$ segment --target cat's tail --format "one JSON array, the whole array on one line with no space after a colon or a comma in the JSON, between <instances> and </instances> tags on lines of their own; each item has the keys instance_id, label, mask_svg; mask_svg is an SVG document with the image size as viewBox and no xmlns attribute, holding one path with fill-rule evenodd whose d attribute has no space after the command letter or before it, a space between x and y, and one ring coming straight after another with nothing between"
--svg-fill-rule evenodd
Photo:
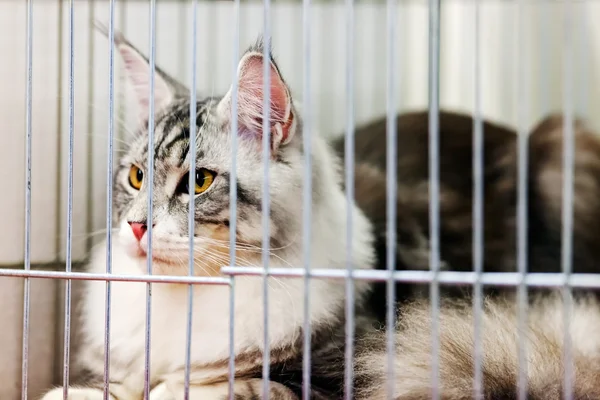
<instances>
[{"instance_id":1,"label":"cat's tail","mask_svg":"<svg viewBox=\"0 0 600 400\"><path fill-rule=\"evenodd\" d=\"M519 370L518 345L522 338L526 338L525 376L527 380L526 394L529 399L563 399L565 370L563 366L564 338L563 302L556 296L537 300L529 307L526 330L519 336L517 313L515 302L486 300L482 319L482 386L484 399L517 399ZM468 302L442 304L439 320L439 398L446 400L474 399L474 374L475 368L474 345L474 318L472 304ZM394 378L394 398L398 400L418 400L431 398L432 393L431 350L432 341L431 310L428 303L418 303L406 308L397 327ZM571 339L572 366L570 379L574 399L600 399L600 305L593 299L575 300L568 320ZM387 357L385 353L385 334L381 332L378 342L356 357L356 378L364 384L357 386L358 399L387 400Z\"/></svg>"}]
</instances>

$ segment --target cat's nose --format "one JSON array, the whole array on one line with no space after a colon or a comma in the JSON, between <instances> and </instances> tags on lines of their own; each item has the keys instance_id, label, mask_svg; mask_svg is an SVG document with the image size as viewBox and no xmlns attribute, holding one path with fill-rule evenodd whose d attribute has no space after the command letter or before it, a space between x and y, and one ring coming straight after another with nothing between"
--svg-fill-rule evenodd
<instances>
[{"instance_id":1,"label":"cat's nose","mask_svg":"<svg viewBox=\"0 0 600 400\"><path fill-rule=\"evenodd\" d=\"M128 221L128 223L131 227L133 233L135 237L138 241L140 241L147 229L147 225L145 223Z\"/></svg>"}]
</instances>

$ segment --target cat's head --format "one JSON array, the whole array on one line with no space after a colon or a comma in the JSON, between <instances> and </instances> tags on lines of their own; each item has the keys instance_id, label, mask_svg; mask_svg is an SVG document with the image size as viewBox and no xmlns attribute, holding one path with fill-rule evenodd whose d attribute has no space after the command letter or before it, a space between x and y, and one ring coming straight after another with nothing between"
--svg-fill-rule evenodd
<instances>
[{"instance_id":1,"label":"cat's head","mask_svg":"<svg viewBox=\"0 0 600 400\"><path fill-rule=\"evenodd\" d=\"M119 226L118 241L130 255L144 259L147 252L147 225L152 224L152 251L156 273L183 274L188 272L188 213L190 200L195 202L195 262L197 275L217 275L220 267L228 264L230 225L230 182L232 158L231 136L232 114L232 89L221 98L200 98L197 103L196 127L190 128L190 105L189 90L157 68L154 76L155 88L153 211L152 219L148 214L148 159L149 155L148 106L150 99L150 73L148 59L118 34L115 41L124 69L138 101L141 123L126 152L120 159L114 178L115 210ZM259 263L263 232L261 211L264 174L262 143L263 133L263 71L265 59L262 46L259 42L244 53L238 65L237 150L237 168L236 172L238 265ZM270 67L270 163L268 171L270 183L270 235L272 247L286 246L296 238L302 213L303 153L300 135L300 119L293 104L291 94L273 58L266 61ZM196 134L196 149L195 188L188 189L190 150L190 133Z\"/></svg>"}]
</instances>

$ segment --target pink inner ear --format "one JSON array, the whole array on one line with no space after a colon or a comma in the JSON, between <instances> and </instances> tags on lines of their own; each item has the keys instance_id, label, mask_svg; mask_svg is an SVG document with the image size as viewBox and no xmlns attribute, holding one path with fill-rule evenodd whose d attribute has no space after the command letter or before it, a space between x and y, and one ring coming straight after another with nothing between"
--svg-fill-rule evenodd
<instances>
[{"instance_id":1,"label":"pink inner ear","mask_svg":"<svg viewBox=\"0 0 600 400\"><path fill-rule=\"evenodd\" d=\"M137 53L130 46L122 45L118 48L121 55L124 65L125 70L136 94L137 100L140 107L140 117L145 120L148 116L148 108L150 101L149 97L150 93L150 72L148 63ZM154 77L154 100L155 112L171 101L172 97L171 89L156 71Z\"/></svg>"},{"instance_id":2,"label":"pink inner ear","mask_svg":"<svg viewBox=\"0 0 600 400\"><path fill-rule=\"evenodd\" d=\"M138 100L141 106L148 107L148 97L142 92L143 88L147 87L146 77L144 74L143 69L144 65L140 63L138 59L129 51L122 51L122 55L124 62L126 70L128 71L131 82L138 95Z\"/></svg>"},{"instance_id":3,"label":"pink inner ear","mask_svg":"<svg viewBox=\"0 0 600 400\"><path fill-rule=\"evenodd\" d=\"M257 54L248 56L244 61L240 70L239 91L239 98L238 105L239 109L240 123L256 133L262 131L264 96L263 98L264 84L263 57ZM271 64L270 79L270 126L280 124L285 127L291 116L287 115L289 111L289 102L288 93L285 84L279 75L275 67ZM285 136L287 131L283 131Z\"/></svg>"}]
</instances>

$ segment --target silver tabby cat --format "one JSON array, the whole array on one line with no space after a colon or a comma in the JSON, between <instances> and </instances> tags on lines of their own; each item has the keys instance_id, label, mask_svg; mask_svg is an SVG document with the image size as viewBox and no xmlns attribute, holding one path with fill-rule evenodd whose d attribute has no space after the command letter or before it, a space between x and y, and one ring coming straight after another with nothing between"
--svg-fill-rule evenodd
<instances>
[{"instance_id":1,"label":"silver tabby cat","mask_svg":"<svg viewBox=\"0 0 600 400\"><path fill-rule=\"evenodd\" d=\"M149 71L147 59L117 33L115 43L139 103L141 126L122 157L114 179L114 208L119 232L113 243L113 273L135 276L146 272L147 228L153 224L152 274L184 275L188 273L188 206L193 200L195 209L195 276L220 276L222 265L229 265L230 191L232 91L219 98L206 98L197 103L196 127L189 124L189 90L156 68L155 103L153 214L148 216L148 139ZM270 197L269 234L270 267L302 267L302 188L304 181L302 122L289 90L274 60L264 60L260 43L244 53L238 65L238 122L236 263L261 266L263 165L262 160L263 68L266 61L270 67ZM264 345L262 277L236 277L234 310L229 310L229 286L201 285L194 286L190 386L190 399L225 399L229 396L228 361L235 356L234 399L262 399L264 387L261 377ZM146 283L116 282L112 283L109 379L110 400L142 400L145 382ZM304 280L269 278L269 399L299 399L302 394L302 356ZM150 400L183 400L188 296L187 284L152 284ZM339 399L344 398L345 348L344 281L310 280L311 373L310 399ZM346 268L346 203L339 177L337 156L323 139L313 134L313 177L311 253L311 268ZM431 397L430 314L427 304L406 305L397 328L394 390L396 399L423 400ZM557 399L561 396L562 317L556 311L560 302L546 299L534 306L527 334L532 349L527 360L530 398ZM454 400L473 398L473 339L469 303L444 305L441 316L440 391L443 399ZM485 399L516 399L516 322L513 306L490 302L483 318ZM103 400L105 305L105 284L97 281L86 284L83 311L83 343L77 360L82 368L81 381L67 390L70 400ZM369 287L366 282L356 282L356 357L352 399L387 399L385 335L376 329L364 306ZM574 339L576 397L600 398L594 377L598 377L600 345L589 333L600 331L600 314L594 301L577 303L571 328ZM375 266L373 226L361 211L353 206L352 262L356 268L370 269ZM94 273L105 273L105 244L90 257L89 270ZM189 188L190 134L196 135L195 188ZM235 319L234 353L230 355L229 324L231 312ZM42 400L63 399L63 387L47 392Z\"/></svg>"},{"instance_id":2,"label":"silver tabby cat","mask_svg":"<svg viewBox=\"0 0 600 400\"><path fill-rule=\"evenodd\" d=\"M121 159L114 178L114 206L118 229L113 245L113 273L135 275L146 273L147 227L152 224L152 274L188 275L188 209L190 200L195 204L195 276L219 276L221 267L229 264L229 252L232 97L231 90L221 98L204 98L197 103L196 127L189 124L189 91L157 68L155 78L155 102L153 214L148 216L148 114L150 79L148 60L118 33L115 43L139 102L141 126ZM262 393L261 370L264 335L263 322L263 281L262 277L236 277L234 310L229 309L229 286L198 285L194 288L191 363L191 396L195 399L225 398L228 393L228 358L236 356L235 398L253 398ZM274 59L265 61L270 64L270 212L269 217L270 267L303 267L302 218L303 213L304 153L301 132L303 123ZM236 264L261 267L263 166L262 137L264 52L260 42L242 55L238 69L238 145L236 179L237 197ZM150 397L154 400L183 399L188 293L188 284L152 284ZM144 387L144 363L146 284L115 282L112 287L110 339L110 393L114 400L142 399ZM312 147L313 167L312 226L310 264L316 268L346 268L346 229L347 203L339 181L338 160L326 142L315 133ZM270 391L273 398L294 398L302 383L296 388L284 385L284 375L301 371L304 279L269 279L269 333L272 375ZM319 382L330 368L335 379L343 375L343 322L345 293L343 280L313 280L310 287L312 305L310 313L315 378L314 393L319 394ZM105 284L89 282L86 287L83 311L83 344L79 359L88 377L82 386L69 389L69 399L102 399L105 311ZM373 268L374 261L372 227L360 209L351 208L353 222L352 261L356 268ZM105 273L105 246L98 247L89 264L90 272ZM196 135L195 187L188 188L190 156L189 135ZM229 354L229 313L235 316L234 354ZM356 284L357 304L361 304L369 286L366 282ZM323 398L340 390L340 383L325 382ZM47 393L45 400L62 398L62 388Z\"/></svg>"}]
</instances>

